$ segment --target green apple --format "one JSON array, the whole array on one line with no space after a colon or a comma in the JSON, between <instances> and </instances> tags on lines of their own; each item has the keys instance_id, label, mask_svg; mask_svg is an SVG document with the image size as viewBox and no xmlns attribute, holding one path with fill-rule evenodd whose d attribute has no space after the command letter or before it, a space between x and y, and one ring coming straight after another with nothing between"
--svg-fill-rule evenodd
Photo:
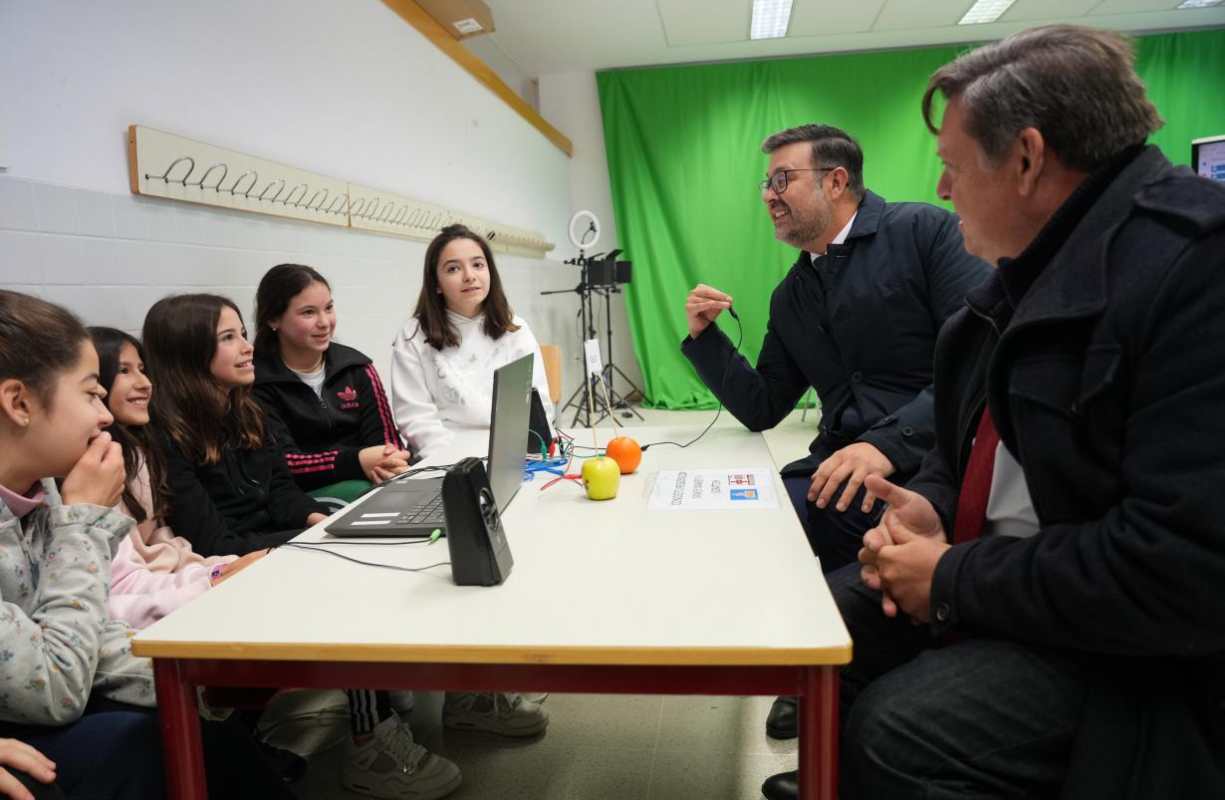
<instances>
[{"instance_id":1,"label":"green apple","mask_svg":"<svg viewBox=\"0 0 1225 800\"><path fill-rule=\"evenodd\" d=\"M618 462L611 458L603 456L588 459L583 463L581 472L588 497L593 500L605 500L615 498L619 487L621 472Z\"/></svg>"}]
</instances>

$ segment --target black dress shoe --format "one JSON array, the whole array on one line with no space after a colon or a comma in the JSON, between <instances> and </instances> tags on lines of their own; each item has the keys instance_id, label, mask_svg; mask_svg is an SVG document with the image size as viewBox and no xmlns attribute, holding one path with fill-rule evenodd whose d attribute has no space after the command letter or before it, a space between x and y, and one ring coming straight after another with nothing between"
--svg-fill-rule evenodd
<instances>
[{"instance_id":1,"label":"black dress shoe","mask_svg":"<svg viewBox=\"0 0 1225 800\"><path fill-rule=\"evenodd\" d=\"M798 734L797 725L797 698L789 696L780 696L773 703L766 722L766 731L768 736L775 739L789 739L796 738Z\"/></svg>"},{"instance_id":2,"label":"black dress shoe","mask_svg":"<svg viewBox=\"0 0 1225 800\"><path fill-rule=\"evenodd\" d=\"M277 776L286 784L296 783L304 777L307 771L308 763L306 759L290 750L274 746L262 740L258 740L259 749L264 760Z\"/></svg>"},{"instance_id":3,"label":"black dress shoe","mask_svg":"<svg viewBox=\"0 0 1225 800\"><path fill-rule=\"evenodd\" d=\"M762 793L767 800L796 800L798 796L798 771L788 771L771 776L762 784Z\"/></svg>"}]
</instances>

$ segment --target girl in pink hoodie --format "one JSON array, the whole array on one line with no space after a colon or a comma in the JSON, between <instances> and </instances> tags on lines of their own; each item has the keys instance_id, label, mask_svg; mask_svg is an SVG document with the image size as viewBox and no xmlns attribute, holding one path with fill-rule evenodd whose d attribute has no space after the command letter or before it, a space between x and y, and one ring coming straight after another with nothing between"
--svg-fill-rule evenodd
<instances>
[{"instance_id":1,"label":"girl in pink hoodie","mask_svg":"<svg viewBox=\"0 0 1225 800\"><path fill-rule=\"evenodd\" d=\"M264 555L262 549L242 558L234 556L203 557L193 551L190 543L162 524L159 509L165 508L166 490L158 449L149 446L143 431L149 420L148 405L153 386L145 373L143 349L137 339L114 328L92 327L89 331L99 355L100 383L107 391L107 406L115 420L108 432L122 445L127 480L118 509L138 521L129 535L122 538L112 561L112 583L107 605L111 616L139 629L146 627Z\"/></svg>"}]
</instances>

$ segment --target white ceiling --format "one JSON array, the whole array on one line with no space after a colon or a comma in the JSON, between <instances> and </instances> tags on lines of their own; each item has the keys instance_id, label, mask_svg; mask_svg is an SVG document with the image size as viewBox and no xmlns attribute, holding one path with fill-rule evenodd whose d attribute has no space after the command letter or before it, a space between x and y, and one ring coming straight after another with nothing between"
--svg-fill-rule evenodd
<instances>
[{"instance_id":1,"label":"white ceiling","mask_svg":"<svg viewBox=\"0 0 1225 800\"><path fill-rule=\"evenodd\" d=\"M956 23L974 0L795 0L787 38L749 42L748 32L752 0L485 0L493 11L496 30L490 43L500 51L526 76L644 65L750 59L830 52L871 50L992 40L1040 23L1072 22L1137 32L1225 26L1225 5L1199 10L1174 10L1181 0L1018 0L998 23L958 27Z\"/></svg>"}]
</instances>

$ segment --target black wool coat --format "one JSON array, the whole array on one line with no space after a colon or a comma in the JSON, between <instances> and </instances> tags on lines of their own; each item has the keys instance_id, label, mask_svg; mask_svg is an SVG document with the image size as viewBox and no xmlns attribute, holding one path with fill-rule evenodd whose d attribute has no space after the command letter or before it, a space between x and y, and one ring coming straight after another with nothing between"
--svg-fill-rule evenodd
<instances>
[{"instance_id":1,"label":"black wool coat","mask_svg":"<svg viewBox=\"0 0 1225 800\"><path fill-rule=\"evenodd\" d=\"M1072 653L1085 663L1093 685L1063 795L1069 798L1225 797L1225 712L1219 675L1225 664L1225 413L1225 188L1173 167L1154 147L1134 151L1078 189L1027 251L973 293L940 333L935 365L936 445L909 486L931 499L951 532L959 491L983 403L988 403L1002 441L1022 467L1041 529L1033 538L989 537L953 546L941 559L934 574L930 609L936 634L952 628Z\"/></svg>"},{"instance_id":2,"label":"black wool coat","mask_svg":"<svg viewBox=\"0 0 1225 800\"><path fill-rule=\"evenodd\" d=\"M818 437L810 444L810 456L783 467L784 476L811 474L828 453L858 440L871 443L887 456L903 478L911 476L934 441L931 394L932 358L938 331L947 318L963 305L965 294L989 276L990 266L965 252L956 217L943 209L920 203L888 203L870 191L865 194L845 243L831 246L815 265L804 251L772 294L766 335L755 367L735 352L732 342L714 325L682 343L682 350L707 386L742 424L754 432L771 428L784 418L810 386L816 389L822 408Z\"/></svg>"}]
</instances>

